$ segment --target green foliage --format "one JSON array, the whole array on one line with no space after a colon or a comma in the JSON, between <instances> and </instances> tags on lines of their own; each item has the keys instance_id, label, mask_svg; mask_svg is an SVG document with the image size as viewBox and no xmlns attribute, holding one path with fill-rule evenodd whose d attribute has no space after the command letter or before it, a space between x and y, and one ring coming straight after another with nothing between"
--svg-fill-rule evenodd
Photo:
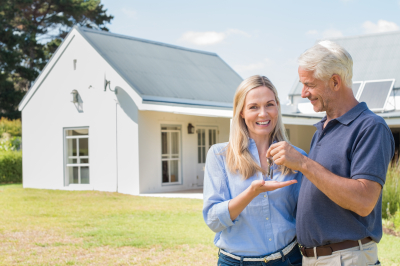
<instances>
[{"instance_id":1,"label":"green foliage","mask_svg":"<svg viewBox=\"0 0 400 266\"><path fill-rule=\"evenodd\" d=\"M0 151L0 183L21 183L22 181L22 152L18 151Z\"/></svg>"},{"instance_id":2,"label":"green foliage","mask_svg":"<svg viewBox=\"0 0 400 266\"><path fill-rule=\"evenodd\" d=\"M0 151L19 151L21 148L21 137L13 137L9 139L4 139L0 138Z\"/></svg>"},{"instance_id":3,"label":"green foliage","mask_svg":"<svg viewBox=\"0 0 400 266\"><path fill-rule=\"evenodd\" d=\"M3 133L7 133L11 135L12 136L22 136L22 128L21 121L20 119L10 120L4 117L1 117L0 120L0 138L2 137Z\"/></svg>"},{"instance_id":4,"label":"green foliage","mask_svg":"<svg viewBox=\"0 0 400 266\"><path fill-rule=\"evenodd\" d=\"M393 215L397 212L400 212L399 206L400 202L400 167L396 166L397 167L390 167L387 174L386 178L386 182L383 188L382 205L382 215L385 219L389 218L388 215Z\"/></svg>"}]
</instances>

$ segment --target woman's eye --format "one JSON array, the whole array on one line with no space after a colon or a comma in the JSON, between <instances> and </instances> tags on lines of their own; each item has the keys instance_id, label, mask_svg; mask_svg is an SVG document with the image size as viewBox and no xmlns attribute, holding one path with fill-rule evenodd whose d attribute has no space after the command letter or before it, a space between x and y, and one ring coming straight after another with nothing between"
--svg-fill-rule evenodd
<instances>
[{"instance_id":1,"label":"woman's eye","mask_svg":"<svg viewBox=\"0 0 400 266\"><path fill-rule=\"evenodd\" d=\"M251 106L250 109L256 109L256 106Z\"/></svg>"}]
</instances>

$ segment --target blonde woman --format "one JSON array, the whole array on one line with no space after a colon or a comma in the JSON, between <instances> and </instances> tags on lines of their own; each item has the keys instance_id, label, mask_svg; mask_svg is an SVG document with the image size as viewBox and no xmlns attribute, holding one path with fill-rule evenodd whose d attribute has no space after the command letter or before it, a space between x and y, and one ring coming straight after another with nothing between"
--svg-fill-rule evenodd
<instances>
[{"instance_id":1,"label":"blonde woman","mask_svg":"<svg viewBox=\"0 0 400 266\"><path fill-rule=\"evenodd\" d=\"M272 165L272 175L268 175L269 162L266 154L269 147L273 142L288 141L282 121L280 109L280 104L276 89L269 79L263 76L253 76L243 81L238 87L234 97L233 116L229 143L223 143L212 146L208 153L205 167L203 216L206 223L216 234L214 244L220 249L218 266L230 265L301 265L302 258L295 237L296 208L302 174L282 166ZM305 155L304 150L296 149Z\"/></svg>"}]
</instances>

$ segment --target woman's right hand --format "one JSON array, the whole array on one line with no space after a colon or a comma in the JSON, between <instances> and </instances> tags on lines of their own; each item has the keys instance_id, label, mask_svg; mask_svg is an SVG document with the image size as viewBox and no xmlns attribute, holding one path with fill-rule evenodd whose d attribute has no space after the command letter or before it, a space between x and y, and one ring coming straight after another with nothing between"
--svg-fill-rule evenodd
<instances>
[{"instance_id":1,"label":"woman's right hand","mask_svg":"<svg viewBox=\"0 0 400 266\"><path fill-rule=\"evenodd\" d=\"M297 180L283 181L285 182L273 181L256 180L252 182L250 186L250 189L255 196L257 196L261 193L269 191L271 191L284 187L297 183Z\"/></svg>"}]
</instances>

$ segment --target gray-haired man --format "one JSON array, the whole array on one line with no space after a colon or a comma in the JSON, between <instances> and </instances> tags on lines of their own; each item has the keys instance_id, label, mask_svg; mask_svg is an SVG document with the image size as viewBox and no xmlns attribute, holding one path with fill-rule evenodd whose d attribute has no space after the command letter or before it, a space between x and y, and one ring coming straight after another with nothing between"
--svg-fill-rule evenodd
<instances>
[{"instance_id":1,"label":"gray-haired man","mask_svg":"<svg viewBox=\"0 0 400 266\"><path fill-rule=\"evenodd\" d=\"M298 241L302 246L303 265L379 265L376 243L380 241L382 234L381 211L382 200L381 191L385 181L388 164L394 153L394 142L392 134L384 120L369 110L365 103L359 103L355 98L352 91L352 59L347 51L335 43L328 41L324 41L317 44L302 54L299 59L299 77L303 84L302 97L310 100L316 112L326 111L326 116L316 126L317 130L313 137L308 158L300 154L285 142L274 143L268 151L267 157L273 157L274 162L302 172L305 177L302 182L298 204L296 229Z\"/></svg>"}]
</instances>

